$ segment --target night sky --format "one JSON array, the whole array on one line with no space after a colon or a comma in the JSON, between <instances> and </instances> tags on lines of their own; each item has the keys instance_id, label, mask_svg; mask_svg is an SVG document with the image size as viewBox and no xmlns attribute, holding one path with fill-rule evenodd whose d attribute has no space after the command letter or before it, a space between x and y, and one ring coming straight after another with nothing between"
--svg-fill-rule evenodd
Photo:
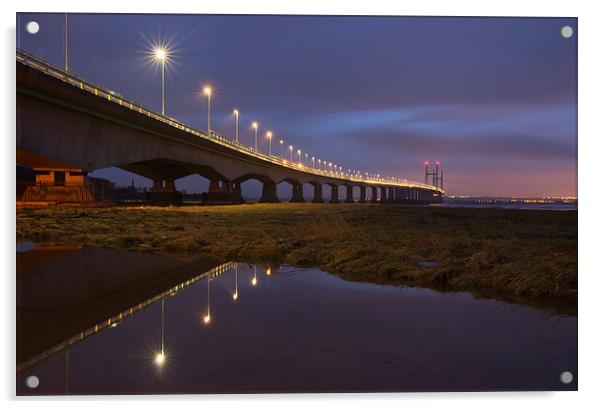
<instances>
[{"instance_id":1,"label":"night sky","mask_svg":"<svg viewBox=\"0 0 602 409\"><path fill-rule=\"evenodd\" d=\"M240 142L253 145L252 120L260 123L260 136L272 129L276 140L282 139L305 152L348 168L423 181L423 162L439 160L444 164L447 194L542 196L576 195L577 161L577 19L549 18L332 17L323 16L100 15L70 14L70 71L94 83L113 90L160 113L161 104L160 68L147 57L154 43L169 43L172 55L166 74L166 114L198 129L207 129L206 101L198 94L202 84L211 84L215 89L212 101L212 129L227 135L234 135L233 108L240 109ZM64 61L64 14L19 14L17 46L62 67ZM196 175L175 182L179 189L198 193L206 189L207 181ZM116 168L93 172L121 184L129 184L133 176ZM36 35L26 33L25 24L32 19L41 25ZM561 26L572 25L575 34L569 39L560 36ZM150 181L135 176L136 183L149 185ZM260 147L267 151L267 141L262 138ZM276 142L272 152L280 154Z\"/></svg>"}]
</instances>

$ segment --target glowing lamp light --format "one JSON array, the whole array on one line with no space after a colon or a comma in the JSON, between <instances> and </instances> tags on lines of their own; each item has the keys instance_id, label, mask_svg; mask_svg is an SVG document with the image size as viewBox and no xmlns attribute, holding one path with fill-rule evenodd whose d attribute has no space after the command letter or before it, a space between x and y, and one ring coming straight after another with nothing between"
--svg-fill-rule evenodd
<instances>
[{"instance_id":1,"label":"glowing lamp light","mask_svg":"<svg viewBox=\"0 0 602 409\"><path fill-rule=\"evenodd\" d=\"M429 162L427 161L425 161L424 164L426 166L428 166Z\"/></svg>"},{"instance_id":2,"label":"glowing lamp light","mask_svg":"<svg viewBox=\"0 0 602 409\"><path fill-rule=\"evenodd\" d=\"M209 95L209 97L212 93L212 91L211 87L207 86L206 85L203 89L204 94Z\"/></svg>"},{"instance_id":3,"label":"glowing lamp light","mask_svg":"<svg viewBox=\"0 0 602 409\"><path fill-rule=\"evenodd\" d=\"M232 295L233 300L237 300L238 298L238 293L237 292Z\"/></svg>"},{"instance_id":4,"label":"glowing lamp light","mask_svg":"<svg viewBox=\"0 0 602 409\"><path fill-rule=\"evenodd\" d=\"M157 366L163 366L166 360L166 356L163 352L155 354L155 358L154 361Z\"/></svg>"},{"instance_id":5,"label":"glowing lamp light","mask_svg":"<svg viewBox=\"0 0 602 409\"><path fill-rule=\"evenodd\" d=\"M235 109L233 112L233 114L238 115L239 113L239 111Z\"/></svg>"},{"instance_id":6,"label":"glowing lamp light","mask_svg":"<svg viewBox=\"0 0 602 409\"><path fill-rule=\"evenodd\" d=\"M252 125L253 128L257 129L258 125L258 123L257 122L253 122Z\"/></svg>"},{"instance_id":7,"label":"glowing lamp light","mask_svg":"<svg viewBox=\"0 0 602 409\"><path fill-rule=\"evenodd\" d=\"M268 268L266 272L266 273L269 277L271 274L271 268Z\"/></svg>"},{"instance_id":8,"label":"glowing lamp light","mask_svg":"<svg viewBox=\"0 0 602 409\"><path fill-rule=\"evenodd\" d=\"M154 56L159 60L164 61L167 57L167 52L165 49L161 48L156 48L154 51Z\"/></svg>"},{"instance_id":9,"label":"glowing lamp light","mask_svg":"<svg viewBox=\"0 0 602 409\"><path fill-rule=\"evenodd\" d=\"M209 324L211 320L210 314L208 314L203 317L203 321L205 324Z\"/></svg>"},{"instance_id":10,"label":"glowing lamp light","mask_svg":"<svg viewBox=\"0 0 602 409\"><path fill-rule=\"evenodd\" d=\"M251 282L253 286L256 286L257 284L257 279L254 277Z\"/></svg>"}]
</instances>

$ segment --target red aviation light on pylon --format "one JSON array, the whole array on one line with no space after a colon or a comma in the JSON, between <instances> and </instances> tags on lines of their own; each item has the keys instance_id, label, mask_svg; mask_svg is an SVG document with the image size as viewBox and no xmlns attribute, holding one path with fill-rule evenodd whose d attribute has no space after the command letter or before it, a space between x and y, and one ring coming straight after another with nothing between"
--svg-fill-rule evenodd
<instances>
[{"instance_id":1,"label":"red aviation light on pylon","mask_svg":"<svg viewBox=\"0 0 602 409\"><path fill-rule=\"evenodd\" d=\"M436 165L440 165L440 161L436 161Z\"/></svg>"},{"instance_id":2,"label":"red aviation light on pylon","mask_svg":"<svg viewBox=\"0 0 602 409\"><path fill-rule=\"evenodd\" d=\"M428 166L429 164L428 160L427 162L426 160L424 163L425 166Z\"/></svg>"}]
</instances>

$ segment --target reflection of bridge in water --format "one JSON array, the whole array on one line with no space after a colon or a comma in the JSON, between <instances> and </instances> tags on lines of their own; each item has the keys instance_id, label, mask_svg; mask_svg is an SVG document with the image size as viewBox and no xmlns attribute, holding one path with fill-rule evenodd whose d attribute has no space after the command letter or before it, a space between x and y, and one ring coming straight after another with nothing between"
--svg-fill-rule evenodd
<instances>
[{"instance_id":1,"label":"reflection of bridge in water","mask_svg":"<svg viewBox=\"0 0 602 409\"><path fill-rule=\"evenodd\" d=\"M27 253L17 253L18 264L33 265L31 269L19 271L17 278L18 285L17 316L17 371L20 372L104 330L118 326L123 321L155 303L173 295L205 278L209 281L238 266L232 262L219 264L213 261L204 262L196 260L186 261L153 255L91 247L73 248L68 252L61 246L62 256L40 266L28 261L37 258L48 259L44 254L57 252L52 248L37 248ZM92 264L100 264L99 268L93 269Z\"/></svg>"},{"instance_id":2,"label":"reflection of bridge in water","mask_svg":"<svg viewBox=\"0 0 602 409\"><path fill-rule=\"evenodd\" d=\"M233 141L214 132L207 134L191 128L173 119L151 111L110 91L103 89L33 56L17 51L17 163L36 169L36 185L25 189L23 201L40 201L54 194L59 202L63 191L63 200L86 201L103 194L97 185L93 194L85 182L87 172L102 168L117 167L153 180L150 198L156 202L181 202L181 194L176 190L175 181L195 173L210 180L209 192L204 195L205 202L242 203L241 183L254 178L263 184L261 202L277 202L276 185L284 181L292 186L292 202L304 202L303 185L308 184L313 187L313 203L323 203L323 186L329 186L331 190L331 203L339 203L339 187L345 188L345 202L354 203L354 188L359 188L359 203L436 203L442 200L443 190L439 187L398 178L371 175L330 165L325 168L301 161L301 153L298 161L260 152Z\"/></svg>"}]
</instances>

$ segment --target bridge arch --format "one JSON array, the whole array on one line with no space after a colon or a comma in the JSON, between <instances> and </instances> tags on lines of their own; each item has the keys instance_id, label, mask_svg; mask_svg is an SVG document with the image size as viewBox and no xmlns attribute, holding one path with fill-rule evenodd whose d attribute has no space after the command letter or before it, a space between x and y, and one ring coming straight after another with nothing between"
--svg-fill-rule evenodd
<instances>
[{"instance_id":1,"label":"bridge arch","mask_svg":"<svg viewBox=\"0 0 602 409\"><path fill-rule=\"evenodd\" d=\"M303 183L299 179L291 177L286 177L276 183L279 185L283 183L288 183L291 187L291 194L290 203L300 203L305 202L303 191Z\"/></svg>"},{"instance_id":2,"label":"bridge arch","mask_svg":"<svg viewBox=\"0 0 602 409\"><path fill-rule=\"evenodd\" d=\"M252 180L257 181L261 183L261 195L258 202L271 203L275 203L279 202L278 195L277 197L276 183L268 176L256 173L248 173L237 178L232 181L240 190L242 196L242 185L246 182Z\"/></svg>"}]
</instances>

